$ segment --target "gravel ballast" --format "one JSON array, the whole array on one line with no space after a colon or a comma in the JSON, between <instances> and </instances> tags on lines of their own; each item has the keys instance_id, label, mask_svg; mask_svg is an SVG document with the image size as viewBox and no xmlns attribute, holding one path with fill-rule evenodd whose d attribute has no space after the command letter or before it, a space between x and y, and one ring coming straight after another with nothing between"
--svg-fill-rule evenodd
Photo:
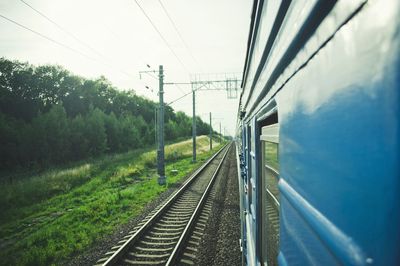
<instances>
[{"instance_id":1,"label":"gravel ballast","mask_svg":"<svg viewBox=\"0 0 400 266\"><path fill-rule=\"evenodd\" d=\"M216 194L210 216L209 216L205 230L196 255L196 265L241 265L241 255L239 243L240 235L240 219L239 192L235 150L234 145L232 145L227 158L219 174L216 186Z\"/></svg>"}]
</instances>

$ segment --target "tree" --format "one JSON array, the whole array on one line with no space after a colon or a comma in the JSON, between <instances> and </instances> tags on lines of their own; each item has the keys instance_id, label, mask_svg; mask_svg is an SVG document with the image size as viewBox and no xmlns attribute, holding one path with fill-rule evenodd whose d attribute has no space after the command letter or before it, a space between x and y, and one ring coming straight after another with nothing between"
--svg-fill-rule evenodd
<instances>
[{"instance_id":1,"label":"tree","mask_svg":"<svg viewBox=\"0 0 400 266\"><path fill-rule=\"evenodd\" d=\"M4 114L0 113L0 167L5 168L9 167L17 161L18 157L18 148L17 150L18 142L18 133L11 121L7 118Z\"/></svg>"},{"instance_id":2,"label":"tree","mask_svg":"<svg viewBox=\"0 0 400 266\"><path fill-rule=\"evenodd\" d=\"M43 115L45 125L45 129L46 139L48 151L48 155L51 162L59 163L65 161L70 151L70 147L69 138L70 137L69 124L67 120L67 116L65 110L62 105L56 105L52 106L49 112Z\"/></svg>"},{"instance_id":3,"label":"tree","mask_svg":"<svg viewBox=\"0 0 400 266\"><path fill-rule=\"evenodd\" d=\"M103 116L103 112L96 108L96 109L91 108L85 120L85 137L88 141L89 153L93 156L99 155L105 152L107 147L107 138L105 129Z\"/></svg>"},{"instance_id":4,"label":"tree","mask_svg":"<svg viewBox=\"0 0 400 266\"><path fill-rule=\"evenodd\" d=\"M166 123L165 128L165 139L168 140L173 140L180 136L178 134L179 132L178 127L175 121L170 120Z\"/></svg>"},{"instance_id":5,"label":"tree","mask_svg":"<svg viewBox=\"0 0 400 266\"><path fill-rule=\"evenodd\" d=\"M108 150L114 152L121 150L121 143L120 139L122 134L121 129L120 123L119 121L113 112L111 112L111 114L107 116L106 114L104 118L105 125L105 129L107 137L107 142Z\"/></svg>"},{"instance_id":6,"label":"tree","mask_svg":"<svg viewBox=\"0 0 400 266\"><path fill-rule=\"evenodd\" d=\"M60 66L46 65L36 67L26 63L0 58L0 168L5 169L22 166L59 164L73 160L78 160L92 156L97 156L107 152L119 152L154 144L155 123L155 109L158 104L148 99L138 96L133 90L125 91L118 90L104 77L93 79L86 79L72 74ZM182 112L175 113L172 107L165 105L165 140L174 140L178 138L191 136L191 118ZM197 117L198 134L208 134L209 130L208 126Z\"/></svg>"},{"instance_id":7,"label":"tree","mask_svg":"<svg viewBox=\"0 0 400 266\"><path fill-rule=\"evenodd\" d=\"M78 160L87 157L89 154L89 142L86 136L87 129L86 128L86 122L84 118L80 115L78 115L73 119L71 120L70 125L71 134L70 141L70 153L71 159L76 160Z\"/></svg>"},{"instance_id":8,"label":"tree","mask_svg":"<svg viewBox=\"0 0 400 266\"><path fill-rule=\"evenodd\" d=\"M125 151L134 146L135 140L137 133L138 132L134 129L130 120L128 117L120 117L120 121L121 133L119 140L120 138L121 151Z\"/></svg>"}]
</instances>

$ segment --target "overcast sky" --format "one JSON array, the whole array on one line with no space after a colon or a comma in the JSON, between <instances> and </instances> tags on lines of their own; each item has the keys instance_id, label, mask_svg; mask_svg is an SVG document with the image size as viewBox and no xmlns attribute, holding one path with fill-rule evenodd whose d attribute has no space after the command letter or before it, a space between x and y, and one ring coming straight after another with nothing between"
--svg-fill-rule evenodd
<instances>
[{"instance_id":1,"label":"overcast sky","mask_svg":"<svg viewBox=\"0 0 400 266\"><path fill-rule=\"evenodd\" d=\"M153 69L158 69L158 65L164 65L166 82L189 82L190 78L201 73L203 78L214 79L225 79L220 73L235 73L240 79L244 63L252 0L161 0L161 5L159 0L45 0L0 0L0 56L28 62L32 64L58 64L78 75L89 78L95 78L103 75L121 90L133 89L139 94L158 102L158 81L148 75L139 76L139 71L148 70L146 63ZM238 100L227 99L227 91L203 91L197 93L197 113L203 120L208 121L208 112L213 112L214 128L218 130L220 121L230 134L234 133ZM165 101L168 103L190 91L190 85L169 86L165 86ZM190 95L171 105L176 110L182 110L191 116L192 108L192 100ZM7 20L4 17L12 20L53 40L53 42ZM139 7L141 7L161 34L156 31ZM42 14L57 24L57 26L42 16ZM31 8L37 9L41 15ZM168 18L167 12L173 22Z\"/></svg>"}]
</instances>

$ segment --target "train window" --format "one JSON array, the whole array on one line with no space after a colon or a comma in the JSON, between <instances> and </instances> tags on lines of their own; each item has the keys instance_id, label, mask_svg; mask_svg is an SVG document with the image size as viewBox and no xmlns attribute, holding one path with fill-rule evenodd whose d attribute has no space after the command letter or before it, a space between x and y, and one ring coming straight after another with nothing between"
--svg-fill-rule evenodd
<instances>
[{"instance_id":1,"label":"train window","mask_svg":"<svg viewBox=\"0 0 400 266\"><path fill-rule=\"evenodd\" d=\"M247 189L248 197L247 195L248 201L248 207L249 211L251 214L253 213L252 208L252 199L253 195L252 190L252 161L253 163L251 152L251 128L249 125L247 128L248 143L247 144L248 149L247 154L248 158L247 165L248 169L247 170Z\"/></svg>"},{"instance_id":2,"label":"train window","mask_svg":"<svg viewBox=\"0 0 400 266\"><path fill-rule=\"evenodd\" d=\"M279 123L274 124L262 127L260 139L262 146L262 160L263 164L262 169L262 209L262 259L265 265L277 265L277 258L279 250L279 192L278 188L279 174L279 162L278 158L279 152Z\"/></svg>"},{"instance_id":3,"label":"train window","mask_svg":"<svg viewBox=\"0 0 400 266\"><path fill-rule=\"evenodd\" d=\"M274 170L279 171L278 154L278 143L269 142L265 142L265 159L264 164L265 164L273 168Z\"/></svg>"}]
</instances>

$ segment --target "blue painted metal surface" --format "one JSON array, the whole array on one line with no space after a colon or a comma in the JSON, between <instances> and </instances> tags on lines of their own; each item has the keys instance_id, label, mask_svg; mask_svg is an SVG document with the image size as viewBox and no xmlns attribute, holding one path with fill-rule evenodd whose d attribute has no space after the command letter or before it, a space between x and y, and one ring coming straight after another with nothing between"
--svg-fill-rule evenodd
<instances>
[{"instance_id":1,"label":"blue painted metal surface","mask_svg":"<svg viewBox=\"0 0 400 266\"><path fill-rule=\"evenodd\" d=\"M330 262L340 262L347 265L363 265L367 264L394 265L399 262L399 257L397 244L400 240L400 230L399 195L400 187L399 164L399 96L400 80L399 47L400 42L396 18L387 13L380 23L371 19L376 10L368 7L356 17L323 49L305 69L298 74L278 97L278 109L280 105L281 131L281 174L284 180L321 215L305 218L311 211L307 208L291 204L312 229L314 233L301 238L304 228L293 222L283 226L282 238L291 230L299 230L298 234L292 234L291 239L296 239L306 246L326 246L336 259ZM327 252L310 253L313 249L304 249L295 256L310 261L328 260L331 255ZM288 204L282 204L283 218L287 220L285 209ZM288 105L287 97L295 100ZM327 220L331 225L321 225ZM281 185L282 194L286 196L285 191ZM286 259L287 263L295 261ZM285 248L281 249L285 256Z\"/></svg>"},{"instance_id":2,"label":"blue painted metal surface","mask_svg":"<svg viewBox=\"0 0 400 266\"><path fill-rule=\"evenodd\" d=\"M278 259L280 265L400 265L399 245L400 241L400 107L400 2L393 0L383 1L360 1L336 4L297 56L289 63L281 63L275 58L266 62L267 65L287 65L286 69L270 88L264 87L268 78L268 72L263 72L254 87L254 96L247 90L252 81L247 83L241 102L248 102L243 127L252 126L252 138L253 164L247 152L246 167L252 167L251 174L246 178L252 178L255 186L259 186L260 170L256 116L266 109L266 105L273 100L277 102L280 130L280 142L279 146L281 206L280 253ZM256 264L260 256L258 205L251 211L255 218L246 220L249 233L244 237L256 248L244 249L249 262ZM254 204L260 204L260 198L256 189L252 192ZM287 13L294 16L293 7ZM253 65L246 69L256 69Z\"/></svg>"}]
</instances>

